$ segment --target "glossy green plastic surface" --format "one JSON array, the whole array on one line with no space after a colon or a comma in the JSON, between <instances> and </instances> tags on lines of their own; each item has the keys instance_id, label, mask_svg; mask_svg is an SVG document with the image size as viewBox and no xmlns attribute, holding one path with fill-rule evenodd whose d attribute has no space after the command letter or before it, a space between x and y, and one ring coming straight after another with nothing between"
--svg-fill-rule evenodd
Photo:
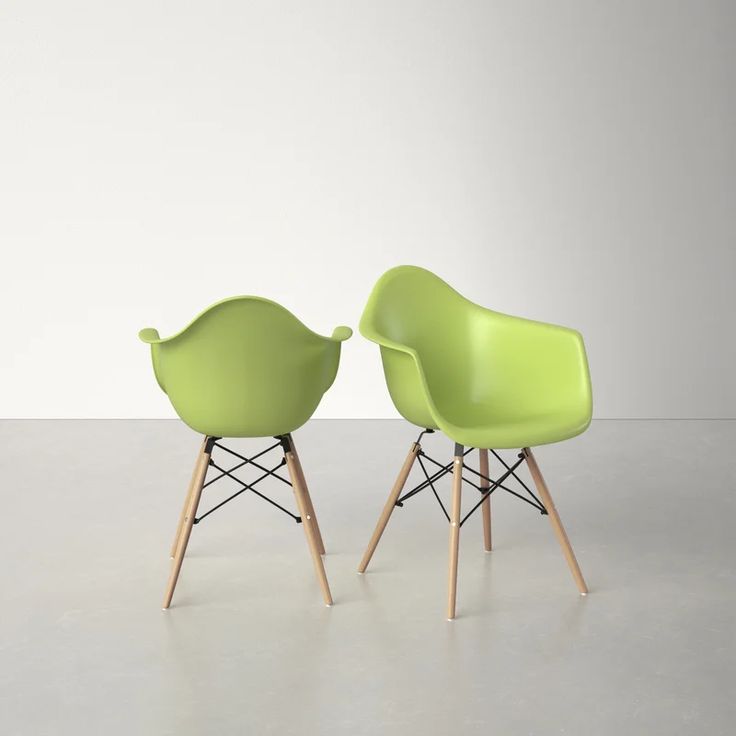
<instances>
[{"instance_id":1,"label":"glossy green plastic surface","mask_svg":"<svg viewBox=\"0 0 736 736\"><path fill-rule=\"evenodd\" d=\"M255 296L242 296L223 300L204 311L186 328L174 336L162 339L154 328L146 328L139 333L140 340L150 344L156 379L183 421L200 434L221 437L256 437L280 435L294 431L309 419L335 378L339 363L341 343L353 334L349 327L337 327L330 338L313 333L285 308L274 302Z\"/></svg>"},{"instance_id":2,"label":"glossy green plastic surface","mask_svg":"<svg viewBox=\"0 0 736 736\"><path fill-rule=\"evenodd\" d=\"M420 427L439 429L461 445L488 449L523 448L560 441L582 433L589 425L592 412L592 394L586 354L581 335L575 330L498 313L469 301L428 270L412 266L400 266L387 271L375 284L360 322L360 333L380 346L385 377L392 400L403 417Z\"/></svg>"}]
</instances>

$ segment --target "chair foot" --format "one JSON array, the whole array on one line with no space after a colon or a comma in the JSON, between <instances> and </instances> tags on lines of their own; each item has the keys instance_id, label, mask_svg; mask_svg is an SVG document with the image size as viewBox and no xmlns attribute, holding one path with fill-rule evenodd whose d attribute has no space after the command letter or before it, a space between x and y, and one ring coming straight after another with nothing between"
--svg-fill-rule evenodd
<instances>
[{"instance_id":1,"label":"chair foot","mask_svg":"<svg viewBox=\"0 0 736 736\"><path fill-rule=\"evenodd\" d=\"M359 566L358 572L360 574L364 573L372 557L386 527L418 454L422 447L416 442L413 443L401 469L391 490Z\"/></svg>"},{"instance_id":2,"label":"chair foot","mask_svg":"<svg viewBox=\"0 0 736 736\"><path fill-rule=\"evenodd\" d=\"M173 541L171 546L170 555L170 559L174 559L175 557L185 520L186 515L196 481L199 464L199 458L205 448L207 438L205 437L199 450L185 498L181 511Z\"/></svg>"},{"instance_id":3,"label":"chair foot","mask_svg":"<svg viewBox=\"0 0 736 736\"><path fill-rule=\"evenodd\" d=\"M492 552L491 519L491 500L489 495L483 502L481 507L483 524L484 548L485 552ZM479 449L479 470L482 476L480 483L482 493L490 487L489 470L489 458L487 449Z\"/></svg>"},{"instance_id":4,"label":"chair foot","mask_svg":"<svg viewBox=\"0 0 736 736\"><path fill-rule=\"evenodd\" d=\"M297 450L292 438L291 443L291 447L300 481L304 492L307 510L312 519L315 538L320 555L325 555L326 553L321 532L303 469Z\"/></svg>"},{"instance_id":5,"label":"chair foot","mask_svg":"<svg viewBox=\"0 0 736 736\"><path fill-rule=\"evenodd\" d=\"M187 506L182 523L182 527L178 538L175 544L175 552L170 575L166 588L163 604L164 611L169 608L176 587L199 504L212 450L213 440L206 438L200 451L192 480L192 484Z\"/></svg>"},{"instance_id":6,"label":"chair foot","mask_svg":"<svg viewBox=\"0 0 736 736\"><path fill-rule=\"evenodd\" d=\"M530 447L522 450L534 482L546 510L555 535L562 550L577 587L581 595L587 595L588 589L568 538L545 481Z\"/></svg>"},{"instance_id":7,"label":"chair foot","mask_svg":"<svg viewBox=\"0 0 736 736\"><path fill-rule=\"evenodd\" d=\"M456 444L453 465L453 477L452 500L450 519L449 550L448 595L448 620L454 619L456 611L457 577L461 515L461 503L462 479L464 451L462 445Z\"/></svg>"},{"instance_id":8,"label":"chair foot","mask_svg":"<svg viewBox=\"0 0 736 736\"><path fill-rule=\"evenodd\" d=\"M305 488L302 483L298 462L293 451L293 441L290 435L284 438L285 443L284 450L285 457L297 505L315 570L326 607L332 606L333 601L322 558L320 554L316 528L316 520L309 510Z\"/></svg>"}]
</instances>

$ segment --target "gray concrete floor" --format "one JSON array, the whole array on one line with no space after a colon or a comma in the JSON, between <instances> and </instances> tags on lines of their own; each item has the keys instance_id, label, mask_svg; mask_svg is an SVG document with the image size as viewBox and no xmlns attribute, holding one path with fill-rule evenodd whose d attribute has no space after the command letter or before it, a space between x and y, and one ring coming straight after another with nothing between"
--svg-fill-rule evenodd
<instances>
[{"instance_id":1,"label":"gray concrete floor","mask_svg":"<svg viewBox=\"0 0 736 736\"><path fill-rule=\"evenodd\" d=\"M169 566L168 547L199 440L180 423L161 421L6 421L0 423L3 528L0 539L0 734L10 735L83 734L272 734L329 735L396 734L734 734L736 675L734 541L736 421L597 421L583 437L536 453L592 591L586 599L578 596L546 518L510 496L493 497L495 551L483 553L480 515L462 528L457 620L445 621L447 525L429 491L396 510L367 575L357 576L356 567L392 481L416 432L402 421L314 421L295 435L328 548L326 565L336 603L331 609L323 607L300 526L257 498L245 494L196 527L172 609L162 613L160 601ZM425 443L430 454L450 455L450 441L435 435ZM225 497L229 485L206 490L204 505ZM273 484L273 496L292 505L289 488ZM259 443L236 441L232 446L250 450Z\"/></svg>"}]
</instances>

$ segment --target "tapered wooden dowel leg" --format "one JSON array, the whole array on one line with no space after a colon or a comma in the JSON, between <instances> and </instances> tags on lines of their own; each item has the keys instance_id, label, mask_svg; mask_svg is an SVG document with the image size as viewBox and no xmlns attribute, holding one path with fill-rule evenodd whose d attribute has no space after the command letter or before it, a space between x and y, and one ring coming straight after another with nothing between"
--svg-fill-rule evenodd
<instances>
[{"instance_id":1,"label":"tapered wooden dowel leg","mask_svg":"<svg viewBox=\"0 0 736 736\"><path fill-rule=\"evenodd\" d=\"M484 548L486 552L492 551L491 516L490 494L483 502L481 506L483 525ZM479 466L480 472L483 477L480 484L483 492L490 487L490 480L485 480L489 478L489 461L487 449L479 449Z\"/></svg>"},{"instance_id":2,"label":"tapered wooden dowel leg","mask_svg":"<svg viewBox=\"0 0 736 736\"><path fill-rule=\"evenodd\" d=\"M447 619L451 620L455 618L456 606L457 582L461 512L462 473L463 469L463 447L456 444L453 465L453 479L452 496L450 520L449 551L448 608Z\"/></svg>"},{"instance_id":3,"label":"tapered wooden dowel leg","mask_svg":"<svg viewBox=\"0 0 736 736\"><path fill-rule=\"evenodd\" d=\"M386 502L358 569L358 573L364 573L373 555L379 541L385 529L396 503L404 487L415 460L422 447L417 443L413 443Z\"/></svg>"},{"instance_id":4,"label":"tapered wooden dowel leg","mask_svg":"<svg viewBox=\"0 0 736 736\"><path fill-rule=\"evenodd\" d=\"M185 498L181 511L175 535L172 544L169 556L173 559L175 556L189 505L194 487L198 469L200 456L204 450L206 441L205 437L199 450Z\"/></svg>"},{"instance_id":5,"label":"tapered wooden dowel leg","mask_svg":"<svg viewBox=\"0 0 736 736\"><path fill-rule=\"evenodd\" d=\"M169 579L164 597L163 608L168 610L175 590L196 514L199 504L211 454L209 438L207 438L200 454L193 479L193 485L179 540L177 545Z\"/></svg>"},{"instance_id":6,"label":"tapered wooden dowel leg","mask_svg":"<svg viewBox=\"0 0 736 736\"><path fill-rule=\"evenodd\" d=\"M307 511L313 522L313 527L318 550L321 555L325 555L325 549L320 529L306 479L297 450L292 437L291 442L291 446L294 457L297 470L304 493L307 506Z\"/></svg>"},{"instance_id":7,"label":"tapered wooden dowel leg","mask_svg":"<svg viewBox=\"0 0 736 736\"><path fill-rule=\"evenodd\" d=\"M546 484L535 458L530 448L524 448L523 452L525 456L529 469L544 506L547 511L554 533L557 538L579 591L583 595L588 594L588 589L568 538Z\"/></svg>"},{"instance_id":8,"label":"tapered wooden dowel leg","mask_svg":"<svg viewBox=\"0 0 736 736\"><path fill-rule=\"evenodd\" d=\"M286 462L302 523L317 577L326 606L331 606L333 602L323 562L317 543L314 523L314 519L308 511L305 491L300 478L297 461L291 448L285 451ZM289 446L291 442L289 437Z\"/></svg>"}]
</instances>

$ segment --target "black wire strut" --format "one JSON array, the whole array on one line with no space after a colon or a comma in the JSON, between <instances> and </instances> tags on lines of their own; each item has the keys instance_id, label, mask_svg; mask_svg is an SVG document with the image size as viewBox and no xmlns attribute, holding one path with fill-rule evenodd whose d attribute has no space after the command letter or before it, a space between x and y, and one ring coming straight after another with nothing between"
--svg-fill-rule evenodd
<instances>
[{"instance_id":1,"label":"black wire strut","mask_svg":"<svg viewBox=\"0 0 736 736\"><path fill-rule=\"evenodd\" d=\"M502 488L511 494L539 510L541 514L546 515L547 512L543 505L538 500L534 494L529 491L533 497L537 500L536 504L518 493L497 482L496 486ZM507 470L499 480L504 480L514 474L514 470L525 460L523 454L519 454L519 461L510 467L506 464ZM494 484L493 480L484 476L477 471L463 463L463 467L482 479ZM466 481L483 493L486 489L482 486L476 485L469 481Z\"/></svg>"},{"instance_id":2,"label":"black wire strut","mask_svg":"<svg viewBox=\"0 0 736 736\"><path fill-rule=\"evenodd\" d=\"M474 483L467 477L463 476L462 478L463 482L473 487L482 492L484 488ZM423 457L434 464L439 467L443 467L440 462L422 452ZM518 495L516 492L501 483L497 483L498 487L514 495ZM486 480L492 480L488 478L484 478L479 472L464 464L464 468ZM536 497L516 474L512 472L512 474L527 490L536 500ZM505 466L508 470L509 466L499 457L499 459ZM520 497L526 501L527 499Z\"/></svg>"},{"instance_id":3,"label":"black wire strut","mask_svg":"<svg viewBox=\"0 0 736 736\"><path fill-rule=\"evenodd\" d=\"M400 497L395 503L396 506L403 507L403 503L410 498L426 488L429 487L432 482L441 478L449 472L447 467L443 467L430 478L429 477L409 492Z\"/></svg>"},{"instance_id":4,"label":"black wire strut","mask_svg":"<svg viewBox=\"0 0 736 736\"><path fill-rule=\"evenodd\" d=\"M276 448L281 446L285 453L290 446L285 437L275 437L278 441L264 450L249 458L242 455L219 443L219 438L211 438L207 448L210 453L217 447L242 461L228 469L221 467L210 456L208 465L218 471L218 475L204 483L202 487L207 487L224 477L228 477L240 485L241 489L232 494L198 517L194 518L193 523L197 524L212 513L243 493L249 491L261 498L295 520L297 524L302 522L301 517L293 513L277 502L255 489L255 485L269 477L273 477L292 487L292 482L275 472L286 464L286 457L282 457L279 463L271 469L254 461ZM252 482L247 483L236 476L233 472L249 464L264 472Z\"/></svg>"},{"instance_id":5,"label":"black wire strut","mask_svg":"<svg viewBox=\"0 0 736 736\"><path fill-rule=\"evenodd\" d=\"M430 478L422 459L422 453L420 452L417 458L422 469L428 481L433 493L443 512L449 523L450 521L450 517L435 488L433 483Z\"/></svg>"},{"instance_id":6,"label":"black wire strut","mask_svg":"<svg viewBox=\"0 0 736 736\"><path fill-rule=\"evenodd\" d=\"M480 500L463 518L460 522L459 526L461 527L468 519L493 492L498 488L498 484L499 483L504 480L511 474L512 470L508 470L500 477L498 482L488 479L492 485L488 488L483 488L482 496ZM523 454L519 454L519 460L514 464L513 468L515 469L525 460ZM472 470L463 463L463 468ZM517 494L513 494L524 500L527 500ZM485 479L485 475L480 477Z\"/></svg>"},{"instance_id":7,"label":"black wire strut","mask_svg":"<svg viewBox=\"0 0 736 736\"><path fill-rule=\"evenodd\" d=\"M523 487L537 502L542 508L543 506L542 502L539 499L529 487L513 470L511 474ZM495 450L491 450L492 454L509 470L509 465L505 462ZM546 515L546 510L544 512Z\"/></svg>"},{"instance_id":8,"label":"black wire strut","mask_svg":"<svg viewBox=\"0 0 736 736\"><path fill-rule=\"evenodd\" d=\"M481 498L461 520L458 526L462 526L493 492L500 488L530 505L544 515L548 513L541 501L515 471L526 459L524 453L519 453L517 461L510 466L495 450L489 450L505 468L505 472L496 479L488 477L466 464L463 459L462 468L469 471L489 485L478 485L461 473L461 480L481 492ZM429 487L432 492L448 522L452 521L438 493L435 484L439 479L453 472L454 461L444 464L429 456L424 450L420 448L417 457L425 479L412 489L400 497L394 504L399 507L403 507L404 502ZM531 498L527 498L503 483L511 477L518 481ZM424 460L428 461L438 468L434 473L430 474L425 465ZM433 433L434 429L427 429L420 433L416 442L418 445L424 434ZM464 458L476 448L462 449L462 457ZM463 447L456 445L456 452Z\"/></svg>"},{"instance_id":9,"label":"black wire strut","mask_svg":"<svg viewBox=\"0 0 736 736\"><path fill-rule=\"evenodd\" d=\"M274 472L274 471L286 464L285 456L276 467L270 470L259 464L254 461L260 454L251 458L247 458L222 445L216 444L215 446L239 458L245 462L238 465L241 467L245 464L250 464L281 481L287 485L291 486L291 482ZM278 445L273 445L271 449L272 449ZM232 472L232 467L229 472ZM281 442L278 443L280 446Z\"/></svg>"},{"instance_id":10,"label":"black wire strut","mask_svg":"<svg viewBox=\"0 0 736 736\"><path fill-rule=\"evenodd\" d=\"M265 468L252 462L257 458L260 457L276 447L280 446L280 442L275 443L251 458L244 458L228 448L215 442L213 445L230 453L235 455L244 461L230 468L230 473L248 464L253 464L263 470L265 470ZM228 473L222 472L221 474L203 484L203 488L210 485L221 478L226 476Z\"/></svg>"}]
</instances>

